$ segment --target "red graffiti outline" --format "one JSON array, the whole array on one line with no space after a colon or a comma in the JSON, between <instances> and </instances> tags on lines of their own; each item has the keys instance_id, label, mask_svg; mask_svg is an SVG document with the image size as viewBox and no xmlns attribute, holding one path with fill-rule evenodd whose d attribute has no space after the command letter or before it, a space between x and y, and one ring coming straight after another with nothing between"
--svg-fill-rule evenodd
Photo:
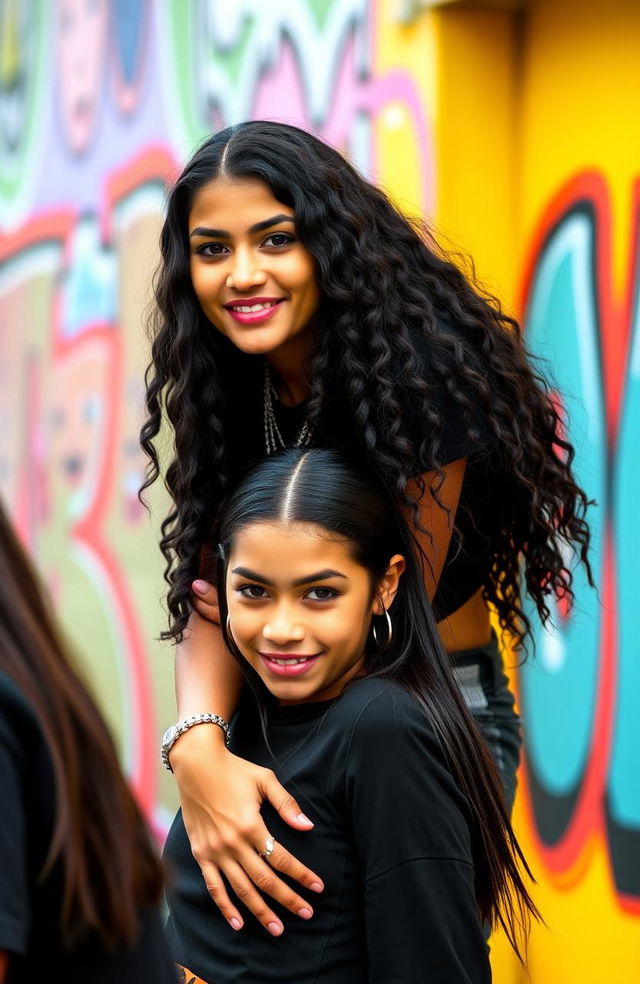
<instances>
[{"instance_id":1,"label":"red graffiti outline","mask_svg":"<svg viewBox=\"0 0 640 984\"><path fill-rule=\"evenodd\" d=\"M549 236L569 212L582 202L590 204L594 210L596 302L598 317L605 401L606 428L609 456L616 443L624 390L623 386L632 328L631 320L636 262L639 247L638 224L634 224L629 263L622 302L616 304L612 266L612 213L609 190L604 176L595 170L574 175L555 195L544 210L528 245L519 297L519 310L524 317L539 259ZM617 675L617 656L616 587L611 516L605 518L601 596L600 661L590 749L576 811L562 840L552 847L543 843L537 832L528 784L526 744L523 758L522 783L528 821L537 849L551 873L566 880L567 871L576 866L586 845L594 846L590 836L596 834L602 842L606 839L603 800L612 745ZM617 894L621 907L634 912L640 911L640 900ZM633 215L640 209L640 178L633 185Z\"/></svg>"},{"instance_id":2,"label":"red graffiti outline","mask_svg":"<svg viewBox=\"0 0 640 984\"><path fill-rule=\"evenodd\" d=\"M131 780L144 810L151 816L155 802L157 779L156 739L152 689L142 633L114 554L106 541L103 530L112 498L116 471L115 448L118 440L121 409L119 387L123 370L123 347L121 338L113 323L97 323L83 327L81 344L99 341L107 344L110 354L106 385L106 399L110 409L104 430L104 451L100 459L95 493L86 514L73 524L69 532L69 541L84 545L100 564L125 639L128 658L126 668L134 696L132 703L136 716L127 726L132 728L134 769ZM99 216L100 235L104 244L110 244L113 237L113 218L118 205L141 186L150 182L166 183L177 168L176 158L161 144L152 144L107 179ZM60 269L67 269L72 259L73 234L79 218L78 210L66 209L43 214L29 219L15 232L0 241L0 262L14 261L19 254L50 240L60 245ZM56 360L76 349L79 343L78 338L65 338L61 331L62 291L59 286L54 288L51 324L51 358ZM16 525L25 543L29 538L29 517L24 513L28 498L25 491L29 476L26 468L21 468L18 483L18 511Z\"/></svg>"},{"instance_id":3,"label":"red graffiti outline","mask_svg":"<svg viewBox=\"0 0 640 984\"><path fill-rule=\"evenodd\" d=\"M0 238L0 264L15 262L21 254L47 243L59 245L61 256L65 255L73 230L76 217L74 211L69 209L58 209L43 213L32 219L28 219L12 233ZM27 490L29 477L23 461L20 465L17 480L16 508L12 516L12 521L21 540L27 549L32 548L32 531L28 509L29 496Z\"/></svg>"},{"instance_id":4,"label":"red graffiti outline","mask_svg":"<svg viewBox=\"0 0 640 984\"><path fill-rule=\"evenodd\" d=\"M129 643L129 668L137 696L136 704L139 771L133 781L144 808L150 816L155 802L157 779L156 729L152 685L146 658L146 649L135 611L127 594L115 557L105 542L100 538L100 549L120 610ZM112 241L112 220L118 205L141 186L154 181L163 181L175 163L173 156L161 146L153 146L143 151L128 164L114 173L108 181L101 216L101 230L105 241ZM118 341L112 390L111 395L113 412L110 416L113 429L109 439L107 461L104 479L104 508L111 499L115 480L115 446L120 429L119 425L122 409L119 397L119 384L122 377L122 349L120 336L116 333ZM95 529L101 531L101 523Z\"/></svg>"},{"instance_id":5,"label":"red graffiti outline","mask_svg":"<svg viewBox=\"0 0 640 984\"><path fill-rule=\"evenodd\" d=\"M109 334L113 355L108 387L110 411L109 418L109 431L105 438L104 471L100 479L99 492L92 510L83 521L77 524L73 532L94 548L103 563L120 615L129 653L128 668L135 695L136 719L133 723L136 742L135 757L136 768L131 778L143 808L151 816L156 796L157 774L156 733L152 683L146 658L146 649L139 623L114 555L102 534L103 522L113 494L116 460L115 449L120 429L121 404L119 387L122 376L122 342L119 334L110 327ZM107 182L100 215L101 235L105 243L111 243L113 236L112 220L118 205L141 186L154 181L164 182L168 173L175 165L175 159L163 146L155 145L147 148L111 175ZM99 332L100 328L95 326L94 331Z\"/></svg>"}]
</instances>

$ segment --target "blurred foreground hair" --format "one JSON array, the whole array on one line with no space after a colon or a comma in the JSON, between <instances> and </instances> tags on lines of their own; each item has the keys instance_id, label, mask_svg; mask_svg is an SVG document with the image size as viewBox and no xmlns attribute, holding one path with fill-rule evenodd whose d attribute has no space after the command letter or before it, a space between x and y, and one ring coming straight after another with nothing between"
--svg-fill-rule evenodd
<instances>
[{"instance_id":1,"label":"blurred foreground hair","mask_svg":"<svg viewBox=\"0 0 640 984\"><path fill-rule=\"evenodd\" d=\"M47 744L55 777L55 806L53 834L41 878L60 865L62 884L60 932L64 946L70 949L96 933L110 949L133 941L138 930L140 908L158 903L162 889L162 872L145 823L120 769L114 745L97 706L71 666L44 591L0 504L0 670L15 683L34 711Z\"/></svg>"}]
</instances>

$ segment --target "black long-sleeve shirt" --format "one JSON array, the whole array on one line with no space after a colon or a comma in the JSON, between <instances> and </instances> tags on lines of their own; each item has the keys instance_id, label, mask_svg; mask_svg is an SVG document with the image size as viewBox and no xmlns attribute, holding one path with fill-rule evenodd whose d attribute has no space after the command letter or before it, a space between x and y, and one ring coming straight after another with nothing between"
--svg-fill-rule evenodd
<instances>
[{"instance_id":1,"label":"black long-sleeve shirt","mask_svg":"<svg viewBox=\"0 0 640 984\"><path fill-rule=\"evenodd\" d=\"M492 977L474 895L474 842L470 809L451 774L436 738L416 700L396 683L366 678L353 683L342 696L332 701L274 708L269 717L269 739L274 757L269 754L253 712L242 708L233 728L233 751L246 758L272 768L316 825L311 832L297 832L288 827L268 805L262 811L271 834L325 880L324 894L307 893L315 914L308 923L274 905L286 928L282 936L274 939L246 912L245 928L237 934L227 924L208 895L199 869L191 854L180 812L173 823L164 854L174 874L168 895L170 914L167 930L174 958L211 984L459 984L486 984Z\"/></svg>"}]
</instances>

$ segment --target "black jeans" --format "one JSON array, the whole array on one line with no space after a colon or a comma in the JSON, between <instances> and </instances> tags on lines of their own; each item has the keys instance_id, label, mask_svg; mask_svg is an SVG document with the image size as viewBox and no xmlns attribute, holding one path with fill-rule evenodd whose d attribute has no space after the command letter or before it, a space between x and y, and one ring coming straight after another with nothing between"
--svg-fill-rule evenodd
<instances>
[{"instance_id":1,"label":"black jeans","mask_svg":"<svg viewBox=\"0 0 640 984\"><path fill-rule=\"evenodd\" d=\"M516 773L519 763L522 740L520 719L514 709L514 697L509 687L496 637L493 633L488 645L474 649L452 653L454 672L468 707L486 739L503 781L508 811L512 810L516 788Z\"/></svg>"}]
</instances>

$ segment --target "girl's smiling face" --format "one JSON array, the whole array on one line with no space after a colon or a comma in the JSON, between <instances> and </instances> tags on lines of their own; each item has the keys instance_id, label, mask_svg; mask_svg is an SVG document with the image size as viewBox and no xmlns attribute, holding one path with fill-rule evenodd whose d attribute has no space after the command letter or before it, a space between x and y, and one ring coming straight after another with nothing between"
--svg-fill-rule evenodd
<instances>
[{"instance_id":1,"label":"girl's smiling face","mask_svg":"<svg viewBox=\"0 0 640 984\"><path fill-rule=\"evenodd\" d=\"M221 178L208 183L195 195L188 222L191 279L197 298L208 320L239 349L250 354L283 353L301 344L301 336L318 308L320 296L313 258L297 237L293 209L276 200L267 185L258 180Z\"/></svg>"},{"instance_id":2,"label":"girl's smiling face","mask_svg":"<svg viewBox=\"0 0 640 984\"><path fill-rule=\"evenodd\" d=\"M259 675L267 688L282 703L296 703L329 699L339 695L348 680L362 673L365 665L365 649L372 613L381 611L380 598L387 609L393 598L405 562L398 554L391 559L387 573L375 591L368 571L352 558L348 543L334 538L321 527L284 522L261 522L247 525L236 535L227 568L226 592L230 632L241 654Z\"/></svg>"}]
</instances>

